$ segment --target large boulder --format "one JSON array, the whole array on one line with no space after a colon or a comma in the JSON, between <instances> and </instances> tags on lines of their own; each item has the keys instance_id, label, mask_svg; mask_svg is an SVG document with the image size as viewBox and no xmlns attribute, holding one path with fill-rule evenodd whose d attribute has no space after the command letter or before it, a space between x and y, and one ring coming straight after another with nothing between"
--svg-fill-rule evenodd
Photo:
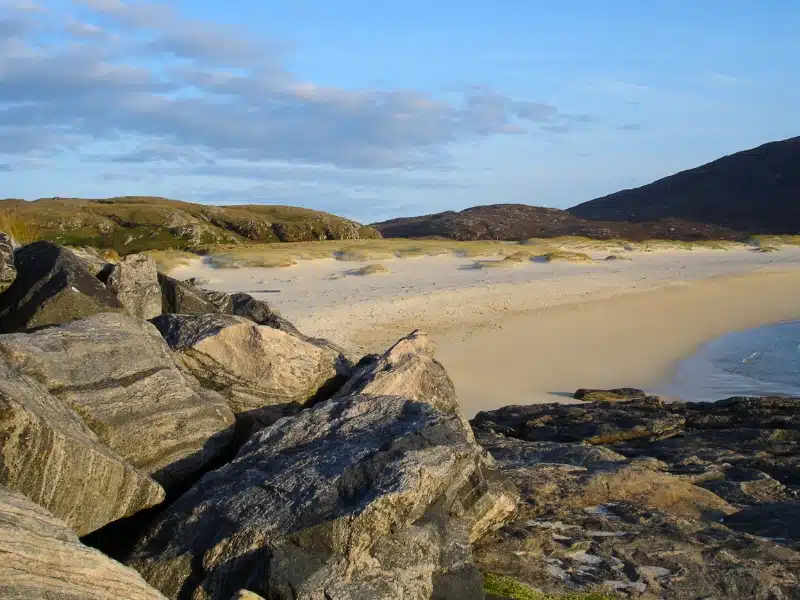
<instances>
[{"instance_id":1,"label":"large boulder","mask_svg":"<svg viewBox=\"0 0 800 600\"><path fill-rule=\"evenodd\" d=\"M234 413L242 415L271 406L293 405L299 407L321 399L327 399L349 373L347 361L338 353L328 348L317 346L280 330L258 325L243 317L220 314L201 315L162 315L152 320L180 361L204 386L219 392L225 397Z\"/></svg>"},{"instance_id":2,"label":"large boulder","mask_svg":"<svg viewBox=\"0 0 800 600\"><path fill-rule=\"evenodd\" d=\"M516 509L516 490L485 461L485 452L469 439L458 416L439 412L429 405L394 397L353 396L338 402L329 401L285 419L253 435L233 462L207 475L158 518L126 562L170 598L186 597L228 600L242 587L272 599L460 599L483 598L482 581L471 561L470 544L503 524Z\"/></svg>"},{"instance_id":3,"label":"large boulder","mask_svg":"<svg viewBox=\"0 0 800 600\"><path fill-rule=\"evenodd\" d=\"M10 235L0 232L0 294L11 286L16 277L16 269L14 257L15 250L18 248L18 244Z\"/></svg>"},{"instance_id":4,"label":"large boulder","mask_svg":"<svg viewBox=\"0 0 800 600\"><path fill-rule=\"evenodd\" d=\"M353 394L374 396L395 395L430 404L442 412L459 412L455 388L443 366L434 358L435 346L426 334L417 330L400 340L382 355L368 358L357 365L351 377L333 397L340 398Z\"/></svg>"},{"instance_id":5,"label":"large boulder","mask_svg":"<svg viewBox=\"0 0 800 600\"><path fill-rule=\"evenodd\" d=\"M33 378L15 372L0 360L0 484L22 493L66 522L82 536L111 522L159 503L164 499L164 491L157 483L99 442L96 436L75 413L51 395Z\"/></svg>"},{"instance_id":6,"label":"large boulder","mask_svg":"<svg viewBox=\"0 0 800 600\"><path fill-rule=\"evenodd\" d=\"M212 391L203 389L196 380L177 366L171 352L154 326L149 322L125 315L106 313L58 327L48 328L32 333L0 336L0 358L13 370L35 377L54 395L76 411L102 442L130 463L148 473L165 486L169 487L195 474L226 450L232 439L234 418L224 399Z\"/></svg>"},{"instance_id":7,"label":"large boulder","mask_svg":"<svg viewBox=\"0 0 800 600\"><path fill-rule=\"evenodd\" d=\"M158 282L161 290L162 300L162 306L161 313L166 314L190 314L199 315L220 312L217 306L209 300L204 291L192 285L177 280L162 273L158 273Z\"/></svg>"},{"instance_id":8,"label":"large boulder","mask_svg":"<svg viewBox=\"0 0 800 600\"><path fill-rule=\"evenodd\" d=\"M162 314L162 293L159 284L156 263L151 257L139 254L132 254L125 257L100 274L109 290L118 298L129 314L144 319L150 319Z\"/></svg>"},{"instance_id":9,"label":"large boulder","mask_svg":"<svg viewBox=\"0 0 800 600\"><path fill-rule=\"evenodd\" d=\"M99 313L112 312L123 312L124 308L114 295L96 278L89 272L83 262L70 251L49 242L38 242L21 247L15 253L16 278L12 284L0 297L0 332L7 333L28 330L40 327L65 323Z\"/></svg>"},{"instance_id":10,"label":"large boulder","mask_svg":"<svg viewBox=\"0 0 800 600\"><path fill-rule=\"evenodd\" d=\"M155 600L165 600L163 595L148 585L137 572L107 557L97 550L82 545L76 535L60 520L23 496L0 486L0 597L10 600Z\"/></svg>"}]
</instances>

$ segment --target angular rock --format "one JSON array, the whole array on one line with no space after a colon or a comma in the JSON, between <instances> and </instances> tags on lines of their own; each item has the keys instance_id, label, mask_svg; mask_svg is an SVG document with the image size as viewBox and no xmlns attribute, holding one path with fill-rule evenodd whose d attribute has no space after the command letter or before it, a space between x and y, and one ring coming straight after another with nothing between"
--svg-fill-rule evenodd
<instances>
[{"instance_id":1,"label":"angular rock","mask_svg":"<svg viewBox=\"0 0 800 600\"><path fill-rule=\"evenodd\" d=\"M162 295L158 280L158 275L155 261L147 255L133 254L124 257L103 275L103 279L106 285L122 304L129 314L144 319L151 319L162 314Z\"/></svg>"},{"instance_id":2,"label":"angular rock","mask_svg":"<svg viewBox=\"0 0 800 600\"><path fill-rule=\"evenodd\" d=\"M14 253L17 276L13 283L0 297L0 332L7 333L28 330L44 326L61 324L99 313L120 312L124 310L117 298L97 279L87 270L83 262L70 251L49 242L37 242L21 247Z\"/></svg>"},{"instance_id":3,"label":"angular rock","mask_svg":"<svg viewBox=\"0 0 800 600\"><path fill-rule=\"evenodd\" d=\"M206 314L220 312L217 308L205 295L203 291L189 284L177 280L158 272L158 280L162 296L162 314Z\"/></svg>"},{"instance_id":4,"label":"angular rock","mask_svg":"<svg viewBox=\"0 0 800 600\"><path fill-rule=\"evenodd\" d=\"M573 398L590 402L612 402L636 400L646 400L647 394L642 390L634 388L621 388L605 390L597 389L589 389L581 388L576 391Z\"/></svg>"},{"instance_id":5,"label":"angular rock","mask_svg":"<svg viewBox=\"0 0 800 600\"><path fill-rule=\"evenodd\" d=\"M16 269L14 257L14 253L18 246L16 242L10 235L0 232L0 294L11 286L16 277Z\"/></svg>"},{"instance_id":6,"label":"angular rock","mask_svg":"<svg viewBox=\"0 0 800 600\"><path fill-rule=\"evenodd\" d=\"M426 334L417 330L400 340L382 355L356 366L351 377L333 397L340 398L353 394L359 394L373 396L394 395L421 402L425 402L444 412L459 412L455 388L445 369L434 357L435 345Z\"/></svg>"},{"instance_id":7,"label":"angular rock","mask_svg":"<svg viewBox=\"0 0 800 600\"><path fill-rule=\"evenodd\" d=\"M201 388L196 380L179 369L171 352L153 325L134 317L116 314L100 314L80 321L31 333L0 336L0 357L12 370L35 377L54 395L77 412L102 442L133 465L150 474L166 487L171 487L204 468L212 460L226 450L232 439L234 418L224 399L214 392Z\"/></svg>"},{"instance_id":8,"label":"angular rock","mask_svg":"<svg viewBox=\"0 0 800 600\"><path fill-rule=\"evenodd\" d=\"M402 398L353 396L337 402L326 402L254 434L232 463L208 474L156 520L127 562L168 597L229 598L243 587L270 599L375 599L482 598L482 581L471 562L470 543L503 524L516 509L516 491L487 464L484 451L468 439L460 418Z\"/></svg>"},{"instance_id":9,"label":"angular rock","mask_svg":"<svg viewBox=\"0 0 800 600\"><path fill-rule=\"evenodd\" d=\"M114 257L110 256L107 252L102 254L95 248L86 246L82 247L70 247L69 250L76 256L83 261L84 265L93 276L98 277L105 272L110 271L115 263L119 258L114 251Z\"/></svg>"},{"instance_id":10,"label":"angular rock","mask_svg":"<svg viewBox=\"0 0 800 600\"><path fill-rule=\"evenodd\" d=\"M725 525L732 529L748 533L777 541L800 552L800 501L790 501L763 503L756 506L747 507L724 519Z\"/></svg>"},{"instance_id":11,"label":"angular rock","mask_svg":"<svg viewBox=\"0 0 800 600\"><path fill-rule=\"evenodd\" d=\"M94 549L82 545L76 535L60 520L23 496L0 486L0 597L11 600L45 599L53 600L165 600L164 596L149 586L136 571L120 564Z\"/></svg>"},{"instance_id":12,"label":"angular rock","mask_svg":"<svg viewBox=\"0 0 800 600\"><path fill-rule=\"evenodd\" d=\"M326 399L348 374L347 362L341 355L330 349L317 346L279 330L259 325L243 317L219 314L201 315L161 315L152 321L185 367L206 387L220 392L227 400L233 412L240 416L269 406L289 405L302 406L319 399Z\"/></svg>"},{"instance_id":13,"label":"angular rock","mask_svg":"<svg viewBox=\"0 0 800 600\"><path fill-rule=\"evenodd\" d=\"M678 435L686 417L647 403L609 403L601 402L583 405L543 404L524 406L509 406L493 411L479 413L472 422L474 426L486 428L496 432L530 441L586 442L592 444L610 444L631 440L655 440Z\"/></svg>"},{"instance_id":14,"label":"angular rock","mask_svg":"<svg viewBox=\"0 0 800 600\"><path fill-rule=\"evenodd\" d=\"M22 493L66 522L80 535L84 535L109 523L159 503L165 498L164 490L153 480L104 446L76 414L51 395L33 378L15 373L0 361L0 484Z\"/></svg>"}]
</instances>

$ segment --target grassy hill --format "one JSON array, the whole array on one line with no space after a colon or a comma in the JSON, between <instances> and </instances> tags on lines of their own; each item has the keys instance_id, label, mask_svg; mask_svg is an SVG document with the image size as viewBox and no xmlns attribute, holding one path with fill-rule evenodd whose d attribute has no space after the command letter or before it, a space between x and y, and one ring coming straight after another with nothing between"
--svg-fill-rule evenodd
<instances>
[{"instance_id":1,"label":"grassy hill","mask_svg":"<svg viewBox=\"0 0 800 600\"><path fill-rule=\"evenodd\" d=\"M197 250L220 244L233 245L254 243L297 242L325 240L371 239L380 237L376 230L347 219L319 211L295 207L271 205L211 206L153 197L118 197L103 199L45 198L30 202L10 199L0 201L0 228L23 242L44 239L67 245L114 249L121 254L157 249Z\"/></svg>"}]
</instances>

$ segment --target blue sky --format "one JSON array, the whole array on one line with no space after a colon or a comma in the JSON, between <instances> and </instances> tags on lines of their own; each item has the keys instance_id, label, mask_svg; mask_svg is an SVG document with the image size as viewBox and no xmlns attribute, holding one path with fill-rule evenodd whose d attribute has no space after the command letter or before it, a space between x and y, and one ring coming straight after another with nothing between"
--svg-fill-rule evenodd
<instances>
[{"instance_id":1,"label":"blue sky","mask_svg":"<svg viewBox=\"0 0 800 600\"><path fill-rule=\"evenodd\" d=\"M215 203L280 203L312 207L367 221L505 201L564 207L655 179L764 142L800 135L800 35L800 3L793 0L503 1L254 0L145 2L113 0L0 0L0 197L155 195Z\"/></svg>"}]
</instances>

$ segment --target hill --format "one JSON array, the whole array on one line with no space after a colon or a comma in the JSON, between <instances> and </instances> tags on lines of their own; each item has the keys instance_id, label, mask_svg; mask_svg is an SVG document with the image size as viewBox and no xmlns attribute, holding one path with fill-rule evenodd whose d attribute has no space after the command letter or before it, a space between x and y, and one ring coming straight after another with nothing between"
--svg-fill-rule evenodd
<instances>
[{"instance_id":1,"label":"hill","mask_svg":"<svg viewBox=\"0 0 800 600\"><path fill-rule=\"evenodd\" d=\"M635 241L654 238L695 240L700 239L736 239L740 236L734 231L719 227L670 219L655 223L629 223L589 221L578 217L564 210L517 204L499 204L473 207L458 212L450 211L417 217L399 218L371 224L384 237L442 237L460 240L521 240L537 237L582 236L598 239L623 238Z\"/></svg>"},{"instance_id":2,"label":"hill","mask_svg":"<svg viewBox=\"0 0 800 600\"><path fill-rule=\"evenodd\" d=\"M43 239L66 245L87 245L99 248L112 248L123 254L151 249L199 249L207 245L377 238L381 237L375 230L350 220L323 212L302 208L272 205L211 206L153 197L119 197L104 199L45 198L30 202L19 200L0 200L0 228L24 241Z\"/></svg>"},{"instance_id":3,"label":"hill","mask_svg":"<svg viewBox=\"0 0 800 600\"><path fill-rule=\"evenodd\" d=\"M686 170L641 187L622 191L584 203L569 209L570 214L583 219L606 221L647 222L670 218L691 221L753 234L791 234L800 232L800 136L786 140L773 142L727 156L693 169Z\"/></svg>"}]
</instances>

